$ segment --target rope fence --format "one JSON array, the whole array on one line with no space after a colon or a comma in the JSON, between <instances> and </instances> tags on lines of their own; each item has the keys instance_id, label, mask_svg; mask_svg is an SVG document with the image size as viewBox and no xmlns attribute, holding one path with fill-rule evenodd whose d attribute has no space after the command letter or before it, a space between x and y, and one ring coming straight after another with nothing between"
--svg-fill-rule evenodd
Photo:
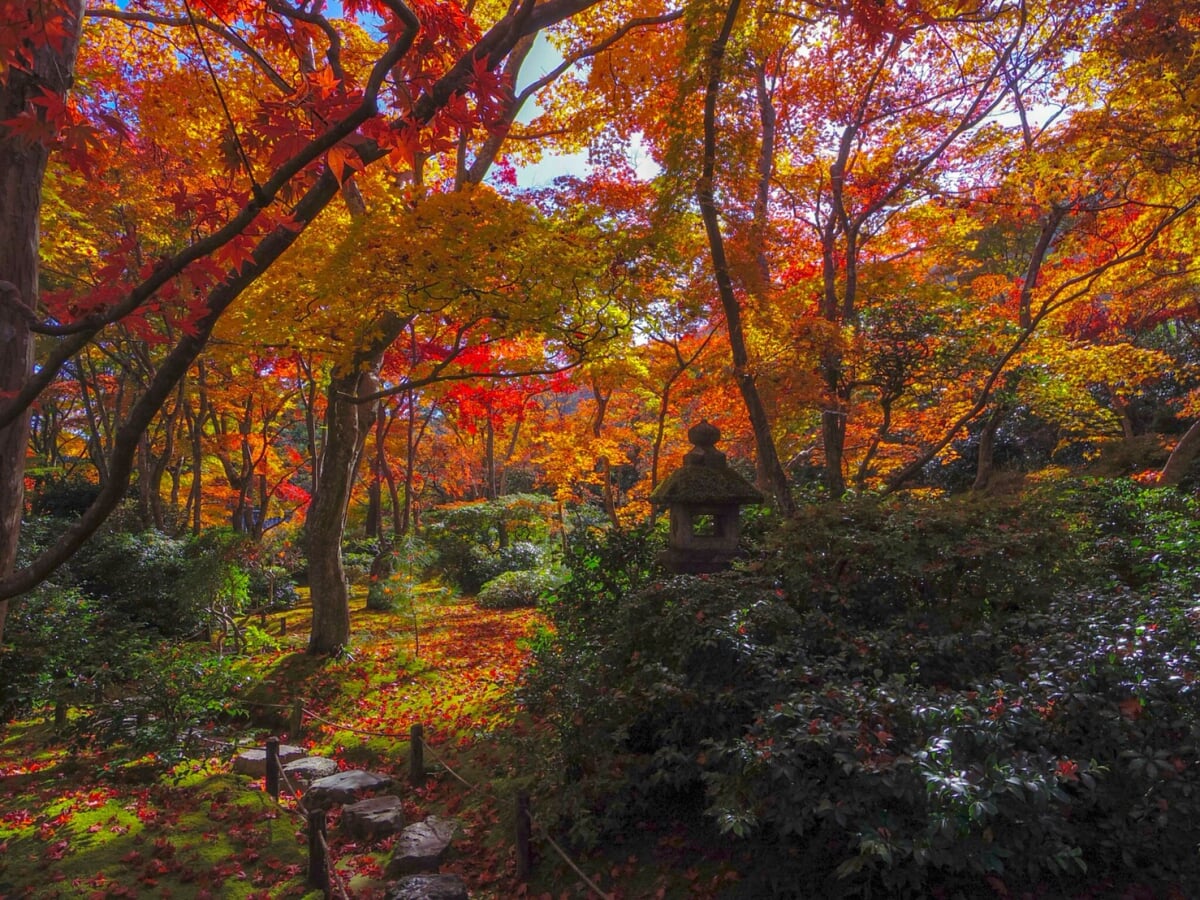
<instances>
[{"instance_id":1,"label":"rope fence","mask_svg":"<svg viewBox=\"0 0 1200 900\"><path fill-rule=\"evenodd\" d=\"M334 863L327 839L324 810L307 811L302 796L294 787L280 763L278 737L267 739L267 752L265 785L278 807L298 816L306 823L309 846L308 882L331 898L335 885L341 900L349 900L349 896ZM292 729L288 736L294 740L301 734L305 717L329 728L363 736L405 740L409 741L409 781L418 787L426 781L425 758L427 754L470 793L480 788L458 772L425 740L423 725L413 724L408 734L361 729L327 719L304 707L301 700L289 705L264 703L257 706L290 710ZM597 897L608 900L613 898L596 884L531 814L529 794L521 793L516 796L515 824L517 881L527 883L532 873L532 834L535 830L545 842ZM297 801L294 809L279 803L280 782Z\"/></svg>"}]
</instances>

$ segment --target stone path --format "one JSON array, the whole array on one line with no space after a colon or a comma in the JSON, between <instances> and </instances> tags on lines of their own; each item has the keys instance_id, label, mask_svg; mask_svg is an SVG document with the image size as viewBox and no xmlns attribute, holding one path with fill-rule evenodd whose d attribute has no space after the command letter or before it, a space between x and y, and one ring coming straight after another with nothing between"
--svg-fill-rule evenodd
<instances>
[{"instance_id":1,"label":"stone path","mask_svg":"<svg viewBox=\"0 0 1200 900\"><path fill-rule=\"evenodd\" d=\"M388 792L395 786L390 776L354 769L337 771L337 762L320 757L307 757L301 748L280 744L280 761L287 776L293 783L305 785L304 806L313 810L327 810L335 806L342 806L341 829L361 840L375 841L399 832L385 876L394 880L387 891L387 900L470 900L466 885L458 875L444 874L439 871L459 826L456 820L430 816L423 821L405 825L400 798ZM234 760L234 771L256 779L266 775L266 749L252 749L240 753Z\"/></svg>"}]
</instances>

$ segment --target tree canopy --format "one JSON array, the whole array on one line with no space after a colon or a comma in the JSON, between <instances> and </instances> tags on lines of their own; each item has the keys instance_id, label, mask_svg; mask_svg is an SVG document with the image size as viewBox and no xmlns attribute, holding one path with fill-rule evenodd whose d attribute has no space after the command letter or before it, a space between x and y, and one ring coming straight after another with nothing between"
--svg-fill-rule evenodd
<instances>
[{"instance_id":1,"label":"tree canopy","mask_svg":"<svg viewBox=\"0 0 1200 900\"><path fill-rule=\"evenodd\" d=\"M802 485L819 482L830 496L924 486L986 489L999 465L1083 464L1113 444L1157 434L1161 452L1142 461L1178 481L1196 442L1195 322L1197 19L1189 4L1170 0L1118 4L1033 0L890 4L711 0L682 4L594 0L491 2L206 3L5 0L0 48L0 173L5 192L0 230L0 596L15 598L49 576L130 496L143 523L176 532L225 522L256 537L306 524L308 546L339 554L345 530L405 534L431 506L526 489L597 509L618 525L649 517L648 495L686 451L686 426L706 418L722 429L724 448L788 514ZM95 486L74 522L34 558L15 563L23 514L46 486L66 480ZM522 167L542 154L586 150L588 166L547 188L521 188ZM341 562L329 559L327 587L315 565L314 606L343 607ZM313 650L333 653L347 640L342 620ZM630 158L647 152L658 171L639 179Z\"/></svg>"}]
</instances>

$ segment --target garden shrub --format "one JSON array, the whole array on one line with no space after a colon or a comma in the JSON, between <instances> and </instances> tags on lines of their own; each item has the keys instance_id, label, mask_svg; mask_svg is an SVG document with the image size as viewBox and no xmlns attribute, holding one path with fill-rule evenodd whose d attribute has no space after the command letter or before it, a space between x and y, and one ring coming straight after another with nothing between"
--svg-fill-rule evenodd
<instances>
[{"instance_id":1,"label":"garden shrub","mask_svg":"<svg viewBox=\"0 0 1200 900\"><path fill-rule=\"evenodd\" d=\"M45 583L12 605L6 622L5 641L0 657L0 721L28 712L36 706L60 699L71 703L92 702L111 685L133 677L132 659L148 644L145 630L117 617L105 602L82 593L79 589Z\"/></svg>"},{"instance_id":2,"label":"garden shrub","mask_svg":"<svg viewBox=\"0 0 1200 900\"><path fill-rule=\"evenodd\" d=\"M285 567L274 565L256 565L248 570L248 589L251 599L257 604L272 610L285 610L294 608L300 600L296 583Z\"/></svg>"},{"instance_id":3,"label":"garden shrub","mask_svg":"<svg viewBox=\"0 0 1200 900\"><path fill-rule=\"evenodd\" d=\"M431 511L426 517L422 537L437 551L436 569L465 594L475 595L485 583L503 572L542 567L545 563L557 515L557 504L550 498L539 495L513 494L493 500L447 505Z\"/></svg>"},{"instance_id":4,"label":"garden shrub","mask_svg":"<svg viewBox=\"0 0 1200 900\"><path fill-rule=\"evenodd\" d=\"M108 689L135 677L133 658L163 638L177 640L193 636L216 615L229 630L234 616L244 611L248 601L249 579L241 564L245 540L228 529L215 529L196 538L175 539L154 532L134 533L111 531L98 534L49 580L11 606L0 663L0 703L8 716L47 701L64 699L73 704L99 703ZM26 559L55 537L62 520L37 518L23 532L22 559Z\"/></svg>"},{"instance_id":5,"label":"garden shrub","mask_svg":"<svg viewBox=\"0 0 1200 900\"><path fill-rule=\"evenodd\" d=\"M480 607L491 609L507 609L537 606L544 594L553 589L557 579L550 573L543 570L516 570L503 572L483 585L476 596L476 601Z\"/></svg>"},{"instance_id":6,"label":"garden shrub","mask_svg":"<svg viewBox=\"0 0 1200 900\"><path fill-rule=\"evenodd\" d=\"M208 726L247 714L238 696L252 681L240 668L236 658L213 653L208 645L164 642L143 650L131 659L131 678L124 696L94 705L71 724L76 740L110 743L120 741L140 751L154 750L163 764L170 764L183 753L182 738L189 729Z\"/></svg>"},{"instance_id":7,"label":"garden shrub","mask_svg":"<svg viewBox=\"0 0 1200 900\"><path fill-rule=\"evenodd\" d=\"M359 584L365 582L371 573L373 564L381 551L378 540L371 538L357 538L344 541L342 547L342 560L344 571L348 580L352 584Z\"/></svg>"},{"instance_id":8,"label":"garden shrub","mask_svg":"<svg viewBox=\"0 0 1200 900\"><path fill-rule=\"evenodd\" d=\"M812 511L771 542L771 555L748 566L753 573L668 577L655 570L648 536L609 533L568 554L570 577L547 608L555 627L540 637L524 699L555 728L547 770L565 773L537 802L579 843L591 843L645 820L701 811L726 839L752 841L754 864L733 896L924 897L1034 892L1043 897L1128 888L1164 893L1200 883L1193 822L1200 813L1200 711L1195 684L1200 663L1194 594L1177 590L1190 579L1191 499L1083 482L1035 487L1021 504L908 500L903 506L853 501ZM1118 556L1143 573L1136 589L1113 576L1106 564Z\"/></svg>"},{"instance_id":9,"label":"garden shrub","mask_svg":"<svg viewBox=\"0 0 1200 900\"><path fill-rule=\"evenodd\" d=\"M97 536L82 547L72 562L72 570L83 592L105 604L107 612L116 620L147 628L160 636L181 636L196 632L203 620L203 611L197 594L183 589L192 573L203 571L204 565L189 566L186 542L153 532L135 533L111 532Z\"/></svg>"}]
</instances>

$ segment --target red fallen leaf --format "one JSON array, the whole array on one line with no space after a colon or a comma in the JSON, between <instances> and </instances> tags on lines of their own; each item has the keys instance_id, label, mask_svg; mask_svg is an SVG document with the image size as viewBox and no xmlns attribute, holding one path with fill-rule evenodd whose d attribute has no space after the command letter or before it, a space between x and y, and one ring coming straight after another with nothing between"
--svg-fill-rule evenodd
<instances>
[{"instance_id":1,"label":"red fallen leaf","mask_svg":"<svg viewBox=\"0 0 1200 900\"><path fill-rule=\"evenodd\" d=\"M151 859L146 866L146 872L151 875L160 876L168 873L172 869L165 862L159 859Z\"/></svg>"},{"instance_id":2,"label":"red fallen leaf","mask_svg":"<svg viewBox=\"0 0 1200 900\"><path fill-rule=\"evenodd\" d=\"M142 854L135 850L130 852L120 858L120 862L129 865L135 865L140 864L143 860Z\"/></svg>"},{"instance_id":3,"label":"red fallen leaf","mask_svg":"<svg viewBox=\"0 0 1200 900\"><path fill-rule=\"evenodd\" d=\"M50 860L61 860L70 848L70 842L65 839L56 842L48 847L45 853L45 857Z\"/></svg>"}]
</instances>

